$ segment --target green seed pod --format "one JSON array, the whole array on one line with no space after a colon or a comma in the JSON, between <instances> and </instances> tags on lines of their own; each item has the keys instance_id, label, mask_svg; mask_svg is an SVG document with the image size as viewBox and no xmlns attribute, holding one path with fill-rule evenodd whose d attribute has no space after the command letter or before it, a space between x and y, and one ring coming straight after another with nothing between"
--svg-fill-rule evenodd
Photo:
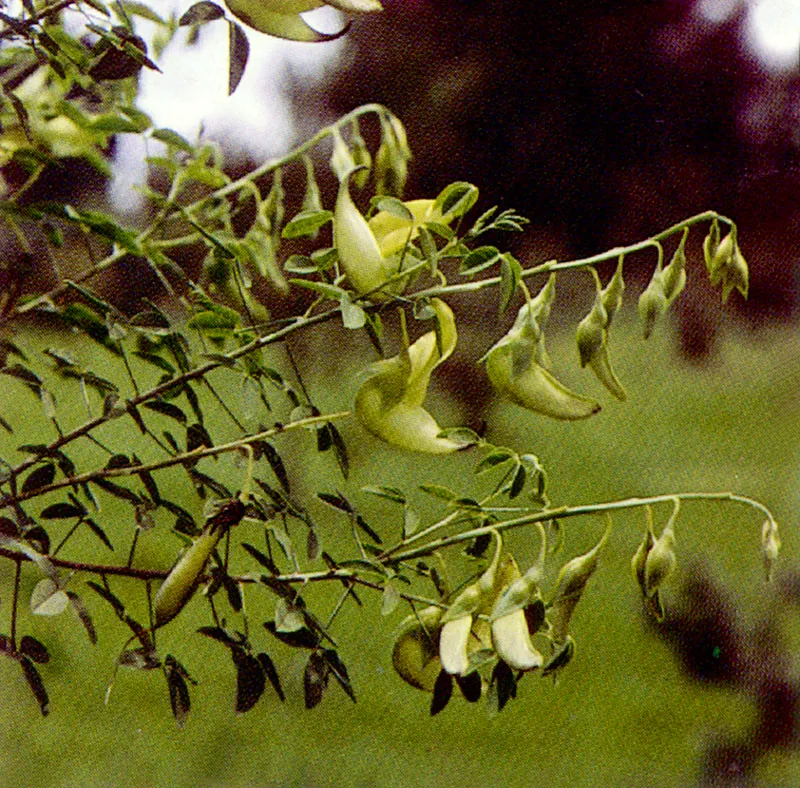
<instances>
[{"instance_id":1,"label":"green seed pod","mask_svg":"<svg viewBox=\"0 0 800 788\"><path fill-rule=\"evenodd\" d=\"M677 563L674 548L674 532L670 522L663 530L661 535L655 542L648 554L645 562L644 583L645 596L652 598L656 591L660 588L673 572Z\"/></svg>"},{"instance_id":2,"label":"green seed pod","mask_svg":"<svg viewBox=\"0 0 800 788\"><path fill-rule=\"evenodd\" d=\"M160 627L172 620L183 608L195 591L210 556L222 537L231 526L239 522L244 515L244 505L236 499L224 503L207 521L202 533L183 554L172 568L157 592L154 602L154 625Z\"/></svg>"},{"instance_id":3,"label":"green seed pod","mask_svg":"<svg viewBox=\"0 0 800 788\"><path fill-rule=\"evenodd\" d=\"M418 612L418 616L413 614L405 619L400 627L400 631L393 648L392 657L393 667L401 678L412 686L427 692L432 692L442 667L439 655L439 640L443 610L437 607L430 607Z\"/></svg>"},{"instance_id":4,"label":"green seed pod","mask_svg":"<svg viewBox=\"0 0 800 788\"><path fill-rule=\"evenodd\" d=\"M222 533L202 533L186 551L172 568L156 594L154 606L154 626L159 627L169 622L180 612L194 593L199 579L213 550L221 539Z\"/></svg>"},{"instance_id":5,"label":"green seed pod","mask_svg":"<svg viewBox=\"0 0 800 788\"><path fill-rule=\"evenodd\" d=\"M777 523L771 519L765 521L762 527L761 542L761 549L767 583L772 580L774 566L779 556L781 544Z\"/></svg>"},{"instance_id":6,"label":"green seed pod","mask_svg":"<svg viewBox=\"0 0 800 788\"><path fill-rule=\"evenodd\" d=\"M599 542L587 553L572 559L563 566L558 577L557 586L551 606L551 633L555 644L563 643L567 639L569 622L576 606L580 599L587 583L597 568L599 555L607 539L611 528L610 523Z\"/></svg>"}]
</instances>

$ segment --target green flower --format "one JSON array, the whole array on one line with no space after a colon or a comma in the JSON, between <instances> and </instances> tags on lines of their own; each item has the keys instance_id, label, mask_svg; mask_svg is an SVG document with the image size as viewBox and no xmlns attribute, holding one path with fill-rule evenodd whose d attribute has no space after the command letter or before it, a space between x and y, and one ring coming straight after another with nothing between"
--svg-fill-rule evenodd
<instances>
[{"instance_id":1,"label":"green flower","mask_svg":"<svg viewBox=\"0 0 800 788\"><path fill-rule=\"evenodd\" d=\"M527 409L558 419L573 420L587 418L600 410L600 406L594 401L573 392L559 382L539 363L542 358L541 331L534 301L523 305L511 330L487 352L483 359L487 365L487 373L494 387L503 395L516 404Z\"/></svg>"},{"instance_id":2,"label":"green flower","mask_svg":"<svg viewBox=\"0 0 800 788\"><path fill-rule=\"evenodd\" d=\"M453 313L443 301L435 298L431 303L439 323L439 341L435 330L426 333L395 357L378 362L371 369L372 374L360 387L355 399L355 413L363 427L373 434L391 444L407 450L437 454L449 453L465 448L468 444L439 436L441 429L429 412L422 407L433 370L451 355L458 338Z\"/></svg>"},{"instance_id":3,"label":"green flower","mask_svg":"<svg viewBox=\"0 0 800 788\"><path fill-rule=\"evenodd\" d=\"M406 245L417 237L421 225L428 221L446 222L448 217L442 217L433 200L423 199L402 203L407 212L406 218L387 211L379 211L368 222L353 202L349 192L349 181L355 169L342 178L335 207L333 223L334 243L337 249L340 263L349 281L359 294L370 293L377 290L399 271ZM393 294L401 293L409 279L401 277L385 290ZM377 299L386 297L384 293L374 293Z\"/></svg>"}]
</instances>

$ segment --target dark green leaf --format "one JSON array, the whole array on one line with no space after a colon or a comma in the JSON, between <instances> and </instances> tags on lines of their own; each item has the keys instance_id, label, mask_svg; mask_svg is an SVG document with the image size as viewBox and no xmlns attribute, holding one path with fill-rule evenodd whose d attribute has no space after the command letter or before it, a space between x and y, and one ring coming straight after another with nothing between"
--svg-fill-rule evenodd
<instances>
[{"instance_id":1,"label":"dark green leaf","mask_svg":"<svg viewBox=\"0 0 800 788\"><path fill-rule=\"evenodd\" d=\"M111 470L131 467L134 464L128 456L123 454L115 454L110 457L105 466L105 469Z\"/></svg>"},{"instance_id":2,"label":"dark green leaf","mask_svg":"<svg viewBox=\"0 0 800 788\"><path fill-rule=\"evenodd\" d=\"M467 213L477 201L479 193L476 187L466 182L454 182L446 187L437 197L435 205L444 216L460 217Z\"/></svg>"},{"instance_id":3,"label":"dark green leaf","mask_svg":"<svg viewBox=\"0 0 800 788\"><path fill-rule=\"evenodd\" d=\"M33 470L27 477L23 483L21 489L22 494L26 494L49 485L54 481L56 473L56 466L52 463L47 463Z\"/></svg>"},{"instance_id":4,"label":"dark green leaf","mask_svg":"<svg viewBox=\"0 0 800 788\"><path fill-rule=\"evenodd\" d=\"M84 522L108 549L112 551L114 550L113 545L101 527L91 518L87 518Z\"/></svg>"},{"instance_id":5,"label":"dark green leaf","mask_svg":"<svg viewBox=\"0 0 800 788\"><path fill-rule=\"evenodd\" d=\"M353 514L354 510L351 504L339 493L317 493L317 497L329 505L348 514Z\"/></svg>"},{"instance_id":6,"label":"dark green leaf","mask_svg":"<svg viewBox=\"0 0 800 788\"><path fill-rule=\"evenodd\" d=\"M124 487L106 479L97 478L92 480L93 483L115 497L133 503L141 503L141 499L138 495Z\"/></svg>"},{"instance_id":7,"label":"dark green leaf","mask_svg":"<svg viewBox=\"0 0 800 788\"><path fill-rule=\"evenodd\" d=\"M49 713L49 698L42 680L33 662L26 656L20 657L20 664L27 682L40 708L42 715L45 716Z\"/></svg>"},{"instance_id":8,"label":"dark green leaf","mask_svg":"<svg viewBox=\"0 0 800 788\"><path fill-rule=\"evenodd\" d=\"M185 426L187 422L187 418L183 411L177 406L169 402L158 400L146 401L143 406L148 409L166 416L175 420Z\"/></svg>"},{"instance_id":9,"label":"dark green leaf","mask_svg":"<svg viewBox=\"0 0 800 788\"><path fill-rule=\"evenodd\" d=\"M147 429L141 416L136 406L131 401L126 401L126 410L133 419L143 434L147 434Z\"/></svg>"},{"instance_id":10,"label":"dark green leaf","mask_svg":"<svg viewBox=\"0 0 800 788\"><path fill-rule=\"evenodd\" d=\"M317 648L319 644L319 637L306 627L290 632L277 631L274 621L269 621L264 623L265 628L279 640L287 645L297 648L312 649Z\"/></svg>"},{"instance_id":11,"label":"dark green leaf","mask_svg":"<svg viewBox=\"0 0 800 788\"><path fill-rule=\"evenodd\" d=\"M191 705L189 692L187 683L174 658L169 654L165 660L165 672L169 693L172 712L179 727L183 727L190 711Z\"/></svg>"},{"instance_id":12,"label":"dark green leaf","mask_svg":"<svg viewBox=\"0 0 800 788\"><path fill-rule=\"evenodd\" d=\"M322 652L324 658L327 662L330 674L334 677L351 700L356 703L356 697L354 693L348 672L346 667L336 651L327 649Z\"/></svg>"},{"instance_id":13,"label":"dark green leaf","mask_svg":"<svg viewBox=\"0 0 800 788\"><path fill-rule=\"evenodd\" d=\"M508 701L516 697L517 691L517 682L512 670L504 661L500 660L495 667L491 676L490 685L496 694L497 710L502 711Z\"/></svg>"},{"instance_id":14,"label":"dark green leaf","mask_svg":"<svg viewBox=\"0 0 800 788\"><path fill-rule=\"evenodd\" d=\"M187 429L187 451L190 452L201 447L205 447L212 448L214 445L207 430L203 425L198 423L190 425Z\"/></svg>"},{"instance_id":15,"label":"dark green leaf","mask_svg":"<svg viewBox=\"0 0 800 788\"><path fill-rule=\"evenodd\" d=\"M44 664L50 661L50 655L45 645L38 640L28 635L24 635L21 640L19 647L19 652L28 657L34 662L40 664Z\"/></svg>"},{"instance_id":16,"label":"dark green leaf","mask_svg":"<svg viewBox=\"0 0 800 788\"><path fill-rule=\"evenodd\" d=\"M339 468L345 480L349 477L349 459L346 446L339 431L333 423L329 422L327 426L330 436Z\"/></svg>"},{"instance_id":17,"label":"dark green leaf","mask_svg":"<svg viewBox=\"0 0 800 788\"><path fill-rule=\"evenodd\" d=\"M507 253L502 256L500 270L499 303L499 311L501 315L506 311L519 285L522 272L522 268L519 262L511 255Z\"/></svg>"},{"instance_id":18,"label":"dark green leaf","mask_svg":"<svg viewBox=\"0 0 800 788\"><path fill-rule=\"evenodd\" d=\"M233 661L237 671L237 681L236 712L241 714L251 710L263 694L266 684L266 679L264 671L258 659L237 646L232 648Z\"/></svg>"},{"instance_id":19,"label":"dark green leaf","mask_svg":"<svg viewBox=\"0 0 800 788\"><path fill-rule=\"evenodd\" d=\"M238 86L244 73L249 56L249 42L245 32L242 27L235 22L228 20L229 28L229 72L228 95L233 94Z\"/></svg>"},{"instance_id":20,"label":"dark green leaf","mask_svg":"<svg viewBox=\"0 0 800 788\"><path fill-rule=\"evenodd\" d=\"M518 496L524 488L527 477L527 473L525 467L520 464L515 471L514 477L509 490L509 498L512 499Z\"/></svg>"},{"instance_id":21,"label":"dark green leaf","mask_svg":"<svg viewBox=\"0 0 800 788\"><path fill-rule=\"evenodd\" d=\"M470 703L474 703L480 700L482 692L482 683L480 675L476 670L464 676L455 676L456 682L464 698Z\"/></svg>"},{"instance_id":22,"label":"dark green leaf","mask_svg":"<svg viewBox=\"0 0 800 788\"><path fill-rule=\"evenodd\" d=\"M304 673L304 689L305 705L308 710L313 709L321 702L324 692L327 687L329 672L329 666L323 655L318 652L314 652L309 657Z\"/></svg>"},{"instance_id":23,"label":"dark green leaf","mask_svg":"<svg viewBox=\"0 0 800 788\"><path fill-rule=\"evenodd\" d=\"M74 591L68 590L64 590L72 607L85 629L90 642L94 645L97 641L97 636L93 621L89 612L82 600Z\"/></svg>"},{"instance_id":24,"label":"dark green leaf","mask_svg":"<svg viewBox=\"0 0 800 788\"><path fill-rule=\"evenodd\" d=\"M160 493L152 474L148 471L141 471L138 475L144 486L154 503L159 504L161 499Z\"/></svg>"},{"instance_id":25,"label":"dark green leaf","mask_svg":"<svg viewBox=\"0 0 800 788\"><path fill-rule=\"evenodd\" d=\"M450 700L452 695L452 688L453 680L450 674L442 670L437 678L434 686L433 695L430 711L430 715L434 716L438 714L446 707Z\"/></svg>"},{"instance_id":26,"label":"dark green leaf","mask_svg":"<svg viewBox=\"0 0 800 788\"><path fill-rule=\"evenodd\" d=\"M482 534L474 539L470 545L464 550L465 554L473 558L479 558L483 556L491 543L491 534Z\"/></svg>"},{"instance_id":27,"label":"dark green leaf","mask_svg":"<svg viewBox=\"0 0 800 788\"><path fill-rule=\"evenodd\" d=\"M253 558L275 575L279 575L280 571L273 561L265 554L249 543L243 542L241 545Z\"/></svg>"},{"instance_id":28,"label":"dark green leaf","mask_svg":"<svg viewBox=\"0 0 800 788\"><path fill-rule=\"evenodd\" d=\"M236 645L240 645L240 643L232 638L225 630L219 627L204 626L199 628L197 631L202 634L219 642L229 647Z\"/></svg>"},{"instance_id":29,"label":"dark green leaf","mask_svg":"<svg viewBox=\"0 0 800 788\"><path fill-rule=\"evenodd\" d=\"M290 493L290 488L289 479L282 459L275 448L271 444L266 441L262 441L255 444L256 451L266 458L277 480L286 493Z\"/></svg>"},{"instance_id":30,"label":"dark green leaf","mask_svg":"<svg viewBox=\"0 0 800 788\"><path fill-rule=\"evenodd\" d=\"M0 368L0 373L16 378L26 384L32 391L38 395L42 382L38 376L26 367L21 364L16 364Z\"/></svg>"},{"instance_id":31,"label":"dark green leaf","mask_svg":"<svg viewBox=\"0 0 800 788\"><path fill-rule=\"evenodd\" d=\"M45 508L41 513L40 517L44 519L66 519L74 517L83 517L86 513L86 509L67 502L62 502L53 504Z\"/></svg>"},{"instance_id":32,"label":"dark green leaf","mask_svg":"<svg viewBox=\"0 0 800 788\"><path fill-rule=\"evenodd\" d=\"M220 6L207 0L203 0L192 5L180 18L178 22L178 26L199 25L224 17L224 11Z\"/></svg>"},{"instance_id":33,"label":"dark green leaf","mask_svg":"<svg viewBox=\"0 0 800 788\"><path fill-rule=\"evenodd\" d=\"M360 514L357 514L355 518L356 525L378 545L382 544L382 538L374 531Z\"/></svg>"},{"instance_id":34,"label":"dark green leaf","mask_svg":"<svg viewBox=\"0 0 800 788\"><path fill-rule=\"evenodd\" d=\"M256 656L266 677L269 681L282 703L285 699L285 695L281 685L279 677L273 662L267 653L261 652Z\"/></svg>"},{"instance_id":35,"label":"dark green leaf","mask_svg":"<svg viewBox=\"0 0 800 788\"><path fill-rule=\"evenodd\" d=\"M459 268L459 274L467 276L473 275L483 271L499 263L504 258L498 249L492 246L482 246L470 252L463 260Z\"/></svg>"}]
</instances>

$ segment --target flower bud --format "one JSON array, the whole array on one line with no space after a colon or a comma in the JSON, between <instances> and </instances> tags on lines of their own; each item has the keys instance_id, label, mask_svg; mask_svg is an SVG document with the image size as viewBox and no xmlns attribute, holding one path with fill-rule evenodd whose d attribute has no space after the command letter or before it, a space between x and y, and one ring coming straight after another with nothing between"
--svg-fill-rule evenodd
<instances>
[{"instance_id":1,"label":"flower bud","mask_svg":"<svg viewBox=\"0 0 800 788\"><path fill-rule=\"evenodd\" d=\"M644 572L644 590L646 597L651 598L670 576L674 570L677 562L674 550L674 532L670 522L664 528L660 537L656 541L646 557Z\"/></svg>"},{"instance_id":2,"label":"flower bud","mask_svg":"<svg viewBox=\"0 0 800 788\"><path fill-rule=\"evenodd\" d=\"M557 586L551 606L551 633L555 644L563 643L567 638L569 622L574 610L582 595L586 585L597 568L599 554L603 547L610 532L610 523L599 542L587 553L572 559L563 566L558 577Z\"/></svg>"},{"instance_id":3,"label":"flower bud","mask_svg":"<svg viewBox=\"0 0 800 788\"><path fill-rule=\"evenodd\" d=\"M705 264L710 275L712 271L712 262L717 252L720 242L720 234L719 225L716 217L712 222L707 235L703 243L703 249Z\"/></svg>"},{"instance_id":4,"label":"flower bud","mask_svg":"<svg viewBox=\"0 0 800 788\"><path fill-rule=\"evenodd\" d=\"M666 311L668 302L664 287L662 270L657 269L654 273L648 286L641 294L638 303L639 316L644 326L643 331L644 339L648 339L652 332L656 322L661 318Z\"/></svg>"},{"instance_id":5,"label":"flower bud","mask_svg":"<svg viewBox=\"0 0 800 788\"><path fill-rule=\"evenodd\" d=\"M761 548L766 577L767 582L771 581L774 569L774 566L778 559L781 543L777 523L773 520L769 519L764 522L762 527L761 542Z\"/></svg>"},{"instance_id":6,"label":"flower bud","mask_svg":"<svg viewBox=\"0 0 800 788\"><path fill-rule=\"evenodd\" d=\"M646 595L645 576L645 566L647 557L655 544L655 540L652 528L652 512L649 506L645 509L647 521L644 537L631 560L631 567L635 578L641 590L643 595Z\"/></svg>"},{"instance_id":7,"label":"flower bud","mask_svg":"<svg viewBox=\"0 0 800 788\"><path fill-rule=\"evenodd\" d=\"M623 268L624 256L620 255L617 267L614 274L606 286L601 292L602 305L607 315L605 327L607 329L610 325L614 315L619 309L622 303L625 287L623 279Z\"/></svg>"},{"instance_id":8,"label":"flower bud","mask_svg":"<svg viewBox=\"0 0 800 788\"><path fill-rule=\"evenodd\" d=\"M686 227L680 242L669 264L663 269L662 276L663 291L668 303L671 304L680 294L684 288L686 283L686 273L685 269L686 265L685 245L690 229Z\"/></svg>"},{"instance_id":9,"label":"flower bud","mask_svg":"<svg viewBox=\"0 0 800 788\"><path fill-rule=\"evenodd\" d=\"M598 379L614 397L622 402L627 398L626 392L611 366L608 350L608 337L607 328L610 318L603 304L603 291L599 289L599 278L592 268L598 288L593 306L589 313L580 321L576 333L576 338L582 367L588 365Z\"/></svg>"}]
</instances>

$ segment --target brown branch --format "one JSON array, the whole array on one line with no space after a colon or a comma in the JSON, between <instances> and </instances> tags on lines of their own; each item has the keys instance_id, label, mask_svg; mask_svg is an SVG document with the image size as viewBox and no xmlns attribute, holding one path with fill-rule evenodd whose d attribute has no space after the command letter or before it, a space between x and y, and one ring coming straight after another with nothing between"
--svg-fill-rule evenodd
<instances>
[{"instance_id":1,"label":"brown branch","mask_svg":"<svg viewBox=\"0 0 800 788\"><path fill-rule=\"evenodd\" d=\"M122 476L136 475L178 465L193 464L202 459L238 449L292 430L322 424L351 415L349 411L342 411L307 418L274 427L256 434L242 438L232 442L211 447L202 447L147 464L133 465L117 468L103 469L68 477L60 481L25 492L0 496L0 507L22 502L57 490L98 480Z\"/></svg>"}]
</instances>

